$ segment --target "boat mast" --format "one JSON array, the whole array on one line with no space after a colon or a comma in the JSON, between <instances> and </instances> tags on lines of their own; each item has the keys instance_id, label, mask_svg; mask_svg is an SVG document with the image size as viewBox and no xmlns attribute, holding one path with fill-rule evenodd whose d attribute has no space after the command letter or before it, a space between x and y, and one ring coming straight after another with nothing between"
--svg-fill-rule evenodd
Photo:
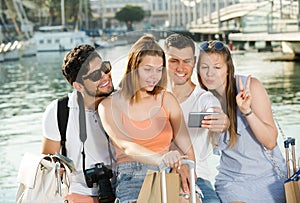
<instances>
[{"instance_id":1,"label":"boat mast","mask_svg":"<svg viewBox=\"0 0 300 203\"><path fill-rule=\"evenodd\" d=\"M65 4L64 0L61 0L61 15L62 23L61 21L63 29L65 28Z\"/></svg>"},{"instance_id":2,"label":"boat mast","mask_svg":"<svg viewBox=\"0 0 300 203\"><path fill-rule=\"evenodd\" d=\"M31 33L32 35L33 29L33 25L28 19L21 0L13 0L13 4L17 13L19 19L21 24L21 30L25 35L28 40L30 38L29 33Z\"/></svg>"},{"instance_id":3,"label":"boat mast","mask_svg":"<svg viewBox=\"0 0 300 203\"><path fill-rule=\"evenodd\" d=\"M13 7L12 2L8 2L7 0L4 0L6 6L8 11L8 15L11 19L14 25L16 31L19 37L23 38L23 36L22 32L21 32L17 22L16 19L16 13L14 11Z\"/></svg>"},{"instance_id":4,"label":"boat mast","mask_svg":"<svg viewBox=\"0 0 300 203\"><path fill-rule=\"evenodd\" d=\"M88 8L88 0L84 0L84 7L85 21L85 29L89 29L89 23Z\"/></svg>"},{"instance_id":5,"label":"boat mast","mask_svg":"<svg viewBox=\"0 0 300 203\"><path fill-rule=\"evenodd\" d=\"M82 28L82 0L79 0L79 1L78 16L77 21L75 25L75 30L77 31Z\"/></svg>"},{"instance_id":6,"label":"boat mast","mask_svg":"<svg viewBox=\"0 0 300 203\"><path fill-rule=\"evenodd\" d=\"M298 31L300 31L300 0L298 0Z\"/></svg>"}]
</instances>

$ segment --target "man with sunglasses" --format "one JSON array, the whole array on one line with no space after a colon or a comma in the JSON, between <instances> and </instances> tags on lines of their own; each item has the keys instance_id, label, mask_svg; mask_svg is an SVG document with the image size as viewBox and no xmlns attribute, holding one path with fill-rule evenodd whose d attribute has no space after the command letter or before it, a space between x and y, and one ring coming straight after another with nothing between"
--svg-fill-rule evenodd
<instances>
[{"instance_id":1,"label":"man with sunglasses","mask_svg":"<svg viewBox=\"0 0 300 203\"><path fill-rule=\"evenodd\" d=\"M212 178L211 166L209 166L208 162L212 154L212 142L213 136L217 135L227 129L227 122L226 115L221 110L220 102L210 92L203 90L200 86L195 84L192 80L192 74L196 62L195 49L195 44L193 40L186 36L178 34L173 34L166 38L164 45L166 55L167 67L171 90L177 98L183 111L185 121L188 125L189 112L202 112L213 111L218 112L218 114L205 116L206 120L201 123L201 128L199 127L188 128L192 144L195 152L196 162L196 171L197 179L196 183L200 188L203 194L199 195L201 198L203 203L216 203L220 201L210 182ZM186 176L182 166L182 168L180 172L183 180ZM182 188L186 187L184 184Z\"/></svg>"},{"instance_id":2,"label":"man with sunglasses","mask_svg":"<svg viewBox=\"0 0 300 203\"><path fill-rule=\"evenodd\" d=\"M84 101L87 139L84 143L85 149L85 169L93 168L96 163L104 162L105 165L111 164L111 158L109 154L108 140L102 126L97 109L101 100L111 94L114 88L111 76L111 64L107 61L104 62L93 46L87 45L79 45L66 54L63 61L62 68L62 72L69 84L73 87L74 91L68 95L69 99L68 102L69 114L66 132L66 143L67 157L73 160L76 170L72 175L72 180L69 193L65 198L70 203L84 202L87 203L98 203L98 188L96 185L90 189L86 184L82 166L82 157L81 153L82 147L82 143L79 136L79 106L77 100L77 93L81 94ZM58 100L53 100L47 107L43 117L43 135L42 154L54 154L60 151L61 145L61 138L60 131L58 127L57 111L58 105Z\"/></svg>"}]
</instances>

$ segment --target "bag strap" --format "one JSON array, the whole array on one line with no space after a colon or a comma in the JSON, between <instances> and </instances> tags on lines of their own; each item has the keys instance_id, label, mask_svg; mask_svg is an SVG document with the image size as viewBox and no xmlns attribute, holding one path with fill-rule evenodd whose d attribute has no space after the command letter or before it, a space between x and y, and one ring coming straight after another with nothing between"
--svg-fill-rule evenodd
<instances>
[{"instance_id":1,"label":"bag strap","mask_svg":"<svg viewBox=\"0 0 300 203\"><path fill-rule=\"evenodd\" d=\"M61 137L61 149L62 155L67 156L67 152L65 144L66 142L66 132L68 120L69 115L69 111L68 102L69 98L70 97L66 96L61 98L58 100L57 117L57 120L60 133Z\"/></svg>"}]
</instances>

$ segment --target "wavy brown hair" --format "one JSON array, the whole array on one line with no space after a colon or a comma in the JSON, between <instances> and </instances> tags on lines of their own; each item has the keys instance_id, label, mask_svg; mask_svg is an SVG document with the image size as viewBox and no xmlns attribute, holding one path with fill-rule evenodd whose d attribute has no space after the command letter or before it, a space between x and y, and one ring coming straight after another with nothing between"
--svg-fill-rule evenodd
<instances>
[{"instance_id":1,"label":"wavy brown hair","mask_svg":"<svg viewBox=\"0 0 300 203\"><path fill-rule=\"evenodd\" d=\"M132 46L128 56L128 60L126 70L121 82L120 86L122 89L123 96L128 99L132 102L140 102L140 95L138 90L140 90L139 77L137 69L145 56L160 56L163 60L163 64L162 77L158 84L154 88L151 92L147 93L157 96L163 89L166 89L167 84L167 80L166 63L165 54L163 50L155 40L154 35L145 34Z\"/></svg>"},{"instance_id":2,"label":"wavy brown hair","mask_svg":"<svg viewBox=\"0 0 300 203\"><path fill-rule=\"evenodd\" d=\"M226 45L219 41L211 41L207 42L203 42L200 46L200 50L199 59L197 65L197 76L200 86L206 90L208 90L208 88L202 82L199 69L200 69L201 57L205 54L218 54L224 58L226 62L227 66L227 80L225 89L226 95L226 101L227 101L225 106L222 106L223 110L227 115L230 121L229 131L230 135L230 141L229 145L232 149L236 143L238 138L237 134L236 111L237 106L236 102L237 86L236 88L235 73L234 66L230 51ZM214 95L218 97L217 93L215 91L211 91Z\"/></svg>"}]
</instances>

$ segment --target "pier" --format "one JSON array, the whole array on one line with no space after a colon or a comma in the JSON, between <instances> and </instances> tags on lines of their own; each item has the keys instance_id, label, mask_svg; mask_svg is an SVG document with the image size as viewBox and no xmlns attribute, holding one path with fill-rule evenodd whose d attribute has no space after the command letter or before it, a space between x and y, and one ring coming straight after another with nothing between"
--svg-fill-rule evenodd
<instances>
[{"instance_id":1,"label":"pier","mask_svg":"<svg viewBox=\"0 0 300 203\"><path fill-rule=\"evenodd\" d=\"M264 49L267 50L272 50L272 46L271 42L280 42L281 44L282 52L285 53L295 55L298 57L300 56L300 32L292 32L288 33L239 33L229 34L229 40L233 42L240 42L244 43L248 42L250 45L255 46L255 42L265 42L265 46Z\"/></svg>"},{"instance_id":2,"label":"pier","mask_svg":"<svg viewBox=\"0 0 300 203\"><path fill-rule=\"evenodd\" d=\"M255 47L256 42L265 42L265 50L272 50L272 43L281 44L282 52L300 56L300 9L299 5L300 0L270 0L266 1L256 0L181 0L180 4L176 4L179 0L172 0L170 5L169 12L170 26L174 28L174 31L182 29L187 31L198 41L218 39L227 43L232 43L237 45L236 47L242 48L246 43L251 47ZM179 17L181 16L189 16L187 17Z\"/></svg>"}]
</instances>

